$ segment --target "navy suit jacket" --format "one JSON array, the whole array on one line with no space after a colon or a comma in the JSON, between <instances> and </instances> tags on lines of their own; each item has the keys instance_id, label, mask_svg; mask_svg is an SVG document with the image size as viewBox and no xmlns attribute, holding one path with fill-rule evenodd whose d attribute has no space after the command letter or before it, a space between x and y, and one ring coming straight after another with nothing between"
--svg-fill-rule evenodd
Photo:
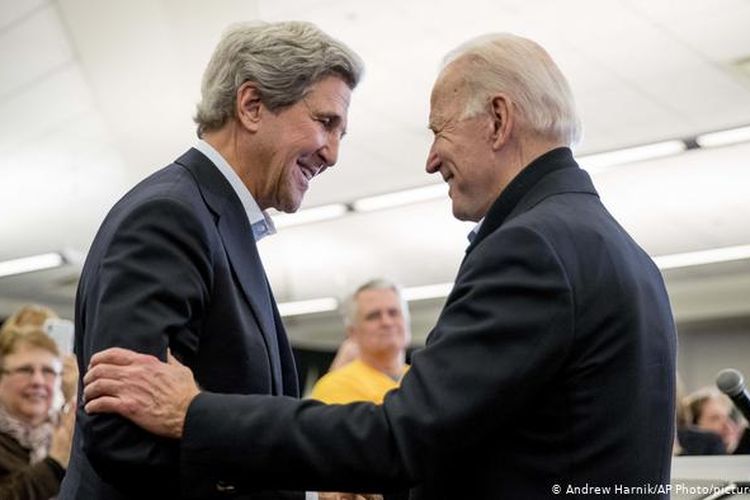
<instances>
[{"instance_id":1,"label":"navy suit jacket","mask_svg":"<svg viewBox=\"0 0 750 500\"><path fill-rule=\"evenodd\" d=\"M110 211L91 246L80 281L76 302L76 350L82 375L94 353L114 345L165 358L167 348L193 370L198 384L207 390L223 393L298 396L297 378L291 350L270 289L243 206L227 180L206 157L192 148L174 163L150 176L125 195ZM80 405L78 413L72 458L60 496L62 500L75 499L180 498L180 482L178 442L154 437L116 415L87 415Z\"/></svg>"},{"instance_id":2,"label":"navy suit jacket","mask_svg":"<svg viewBox=\"0 0 750 500\"><path fill-rule=\"evenodd\" d=\"M365 403L326 406L313 401L200 393L189 407L181 453L185 472L191 471L193 498L200 498L217 479L275 487L349 491L379 491L413 485L412 499L556 499L555 484L570 498L586 498L584 487L629 488L630 498L667 498L674 428L675 330L660 270L604 208L586 172L578 168L569 149L559 147L534 161L507 187L489 211L460 268L453 288L424 349L412 356L412 364L399 389L389 393L381 406ZM223 426L212 425L219 413L228 415Z\"/></svg>"}]
</instances>

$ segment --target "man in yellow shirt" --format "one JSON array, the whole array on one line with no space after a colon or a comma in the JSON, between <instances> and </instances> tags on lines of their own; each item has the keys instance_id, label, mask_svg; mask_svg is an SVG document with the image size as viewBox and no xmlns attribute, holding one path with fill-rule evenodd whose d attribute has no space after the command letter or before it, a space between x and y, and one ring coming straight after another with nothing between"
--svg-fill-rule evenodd
<instances>
[{"instance_id":1,"label":"man in yellow shirt","mask_svg":"<svg viewBox=\"0 0 750 500\"><path fill-rule=\"evenodd\" d=\"M359 401L382 403L386 393L399 386L401 378L409 368L405 361L405 354L411 338L407 306L397 285L385 279L374 279L359 287L345 302L343 313L348 339L352 341L358 352L357 358L327 373L313 386L311 398L330 404L342 404ZM321 500L380 500L399 500L408 497L404 492L393 492L382 497L378 495L356 495L352 493L320 493Z\"/></svg>"},{"instance_id":2,"label":"man in yellow shirt","mask_svg":"<svg viewBox=\"0 0 750 500\"><path fill-rule=\"evenodd\" d=\"M359 287L344 305L344 318L348 337L354 341L359 349L359 358L323 376L314 387L310 397L330 404L363 401L382 403L385 394L399 385L401 378L408 368L405 362L405 353L411 337L408 318L408 310L397 285L384 279L375 279Z\"/></svg>"}]
</instances>

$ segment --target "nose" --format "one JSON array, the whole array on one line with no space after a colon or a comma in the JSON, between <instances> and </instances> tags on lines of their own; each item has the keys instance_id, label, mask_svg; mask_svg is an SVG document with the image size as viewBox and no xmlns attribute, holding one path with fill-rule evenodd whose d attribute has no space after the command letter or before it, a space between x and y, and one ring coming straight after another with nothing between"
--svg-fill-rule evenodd
<instances>
[{"instance_id":1,"label":"nose","mask_svg":"<svg viewBox=\"0 0 750 500\"><path fill-rule=\"evenodd\" d=\"M337 161L340 142L340 137L336 134L329 134L326 142L319 152L324 168L333 166Z\"/></svg>"},{"instance_id":2,"label":"nose","mask_svg":"<svg viewBox=\"0 0 750 500\"><path fill-rule=\"evenodd\" d=\"M439 171L442 163L439 156L435 150L434 144L429 151L426 163L426 172L430 174L435 173Z\"/></svg>"},{"instance_id":3,"label":"nose","mask_svg":"<svg viewBox=\"0 0 750 500\"><path fill-rule=\"evenodd\" d=\"M31 382L36 385L41 385L45 384L46 380L43 371L40 369L34 369L33 373L31 377Z\"/></svg>"}]
</instances>

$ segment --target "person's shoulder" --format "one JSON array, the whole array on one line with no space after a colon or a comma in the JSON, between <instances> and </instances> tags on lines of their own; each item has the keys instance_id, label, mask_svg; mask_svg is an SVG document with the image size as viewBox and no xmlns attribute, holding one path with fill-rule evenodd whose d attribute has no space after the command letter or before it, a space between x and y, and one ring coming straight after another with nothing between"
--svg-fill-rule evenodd
<instances>
[{"instance_id":1,"label":"person's shoulder","mask_svg":"<svg viewBox=\"0 0 750 500\"><path fill-rule=\"evenodd\" d=\"M331 371L325 375L321 380L326 379L336 379L345 378L354 374L362 372L364 365L360 360L356 359L336 369Z\"/></svg>"},{"instance_id":2,"label":"person's shoulder","mask_svg":"<svg viewBox=\"0 0 750 500\"><path fill-rule=\"evenodd\" d=\"M350 401L352 397L351 392L356 389L357 385L351 382L358 377L360 370L356 360L337 369L327 373L320 378L314 385L310 395L311 398L327 403L345 403Z\"/></svg>"}]
</instances>

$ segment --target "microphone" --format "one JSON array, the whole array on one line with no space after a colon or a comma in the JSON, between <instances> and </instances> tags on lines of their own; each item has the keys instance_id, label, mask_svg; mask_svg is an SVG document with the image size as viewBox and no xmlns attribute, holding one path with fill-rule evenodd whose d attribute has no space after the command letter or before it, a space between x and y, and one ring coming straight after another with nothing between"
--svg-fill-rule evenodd
<instances>
[{"instance_id":1,"label":"microphone","mask_svg":"<svg viewBox=\"0 0 750 500\"><path fill-rule=\"evenodd\" d=\"M730 398L736 407L742 414L746 420L750 421L750 395L744 383L744 377L740 372L734 369L729 368L723 370L717 375L716 384L719 389Z\"/></svg>"}]
</instances>

